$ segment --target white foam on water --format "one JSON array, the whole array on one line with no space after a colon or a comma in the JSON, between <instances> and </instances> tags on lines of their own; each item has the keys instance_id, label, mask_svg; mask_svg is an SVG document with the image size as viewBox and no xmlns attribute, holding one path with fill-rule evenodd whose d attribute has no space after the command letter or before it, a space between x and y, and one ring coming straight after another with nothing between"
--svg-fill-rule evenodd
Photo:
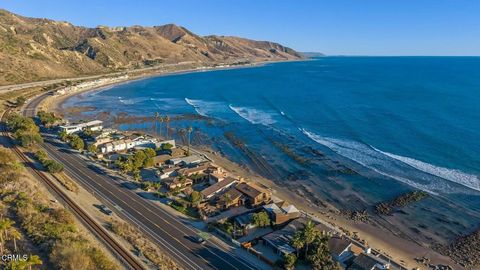
<instances>
[{"instance_id":1,"label":"white foam on water","mask_svg":"<svg viewBox=\"0 0 480 270\"><path fill-rule=\"evenodd\" d=\"M242 118L253 124L260 124L264 125L269 126L277 122L273 117L275 117L275 113L259 110L254 108L246 107L235 107L231 105L229 105L230 109L240 116Z\"/></svg>"},{"instance_id":2,"label":"white foam on water","mask_svg":"<svg viewBox=\"0 0 480 270\"><path fill-rule=\"evenodd\" d=\"M470 188L480 191L480 180L478 176L466 173L459 170L446 168L433 165L422 161L407 157L397 155L387 152L382 151L373 147L371 147L375 150L385 155L402 162L407 164L417 169L422 171L442 178L465 186Z\"/></svg>"},{"instance_id":3,"label":"white foam on water","mask_svg":"<svg viewBox=\"0 0 480 270\"><path fill-rule=\"evenodd\" d=\"M447 172L427 163L422 162L421 166L416 160L410 160L391 154L389 155L370 146L358 142L325 137L319 135L302 128L298 128L301 132L314 141L332 150L338 154L380 174L404 183L416 188L435 194L442 193L446 193L461 192L461 189L449 184L450 181L478 191L477 186L461 180L465 178L472 180L472 176L458 171L456 174L451 171ZM460 178L453 178L452 175L461 176ZM436 174L431 173L436 171ZM446 170L450 169L442 168Z\"/></svg>"},{"instance_id":4,"label":"white foam on water","mask_svg":"<svg viewBox=\"0 0 480 270\"><path fill-rule=\"evenodd\" d=\"M207 117L213 117L215 112L220 112L225 110L226 104L221 102L211 101L198 100L194 99L185 98L185 102L192 106L198 114Z\"/></svg>"}]
</instances>

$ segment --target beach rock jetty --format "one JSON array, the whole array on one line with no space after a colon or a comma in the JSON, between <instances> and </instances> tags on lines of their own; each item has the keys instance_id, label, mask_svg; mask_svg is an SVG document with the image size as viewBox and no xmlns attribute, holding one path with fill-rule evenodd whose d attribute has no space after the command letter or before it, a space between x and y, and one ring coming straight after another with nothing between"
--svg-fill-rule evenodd
<instances>
[{"instance_id":1,"label":"beach rock jetty","mask_svg":"<svg viewBox=\"0 0 480 270\"><path fill-rule=\"evenodd\" d=\"M375 206L375 212L378 214L388 215L392 213L396 208L399 208L407 206L407 205L412 203L417 202L429 196L430 195L426 192L422 191L412 191L400 195L394 199L390 201L382 202L376 205Z\"/></svg>"}]
</instances>

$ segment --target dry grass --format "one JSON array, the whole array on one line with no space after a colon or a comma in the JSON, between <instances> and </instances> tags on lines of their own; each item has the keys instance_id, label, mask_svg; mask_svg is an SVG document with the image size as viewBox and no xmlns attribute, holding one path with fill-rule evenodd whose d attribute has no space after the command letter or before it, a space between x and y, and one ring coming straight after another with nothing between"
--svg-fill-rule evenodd
<instances>
[{"instance_id":1,"label":"dry grass","mask_svg":"<svg viewBox=\"0 0 480 270\"><path fill-rule=\"evenodd\" d=\"M133 246L138 248L143 254L146 258L156 265L159 269L166 270L182 269L169 257L165 254L153 243L149 240L145 238L143 234L136 228L126 223L114 220L110 222L110 230L124 239Z\"/></svg>"}]
</instances>

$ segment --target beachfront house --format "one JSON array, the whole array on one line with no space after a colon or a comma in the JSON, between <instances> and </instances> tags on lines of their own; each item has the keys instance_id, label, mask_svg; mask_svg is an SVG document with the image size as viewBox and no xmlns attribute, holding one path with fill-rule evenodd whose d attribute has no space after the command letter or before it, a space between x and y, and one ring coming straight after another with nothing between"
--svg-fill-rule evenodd
<instances>
[{"instance_id":1,"label":"beachfront house","mask_svg":"<svg viewBox=\"0 0 480 270\"><path fill-rule=\"evenodd\" d=\"M219 209L225 210L231 207L233 207L240 206L244 204L244 196L241 192L234 188L231 188L228 190L223 194L219 197L216 203L216 207Z\"/></svg>"},{"instance_id":2,"label":"beachfront house","mask_svg":"<svg viewBox=\"0 0 480 270\"><path fill-rule=\"evenodd\" d=\"M263 206L263 209L268 213L270 218L274 225L280 225L285 223L293 219L300 217L300 211L293 205L289 204L284 201L280 201L282 202L272 203Z\"/></svg>"},{"instance_id":3,"label":"beachfront house","mask_svg":"<svg viewBox=\"0 0 480 270\"><path fill-rule=\"evenodd\" d=\"M209 169L211 165L209 162L205 162L192 167L188 167L179 169L178 172L181 175L183 175L192 179L196 183L207 180L208 178L208 169Z\"/></svg>"},{"instance_id":4,"label":"beachfront house","mask_svg":"<svg viewBox=\"0 0 480 270\"><path fill-rule=\"evenodd\" d=\"M191 155L189 156L174 158L169 160L168 163L172 165L189 166L197 165L198 164L206 161L204 158L198 155Z\"/></svg>"},{"instance_id":5,"label":"beachfront house","mask_svg":"<svg viewBox=\"0 0 480 270\"><path fill-rule=\"evenodd\" d=\"M271 248L278 254L282 256L290 254L295 252L297 250L291 246L291 242L295 233L303 228L305 223L298 219L292 221L287 225L281 229L265 235L261 238L264 244L265 245Z\"/></svg>"},{"instance_id":6,"label":"beachfront house","mask_svg":"<svg viewBox=\"0 0 480 270\"><path fill-rule=\"evenodd\" d=\"M239 182L239 180L231 177L227 177L222 181L208 187L201 191L202 195L205 200L208 200L221 193L225 191L232 186Z\"/></svg>"},{"instance_id":7,"label":"beachfront house","mask_svg":"<svg viewBox=\"0 0 480 270\"><path fill-rule=\"evenodd\" d=\"M235 188L246 196L246 201L248 206L252 207L256 207L269 202L271 199L271 191L266 187L258 183L252 183L254 182L246 183L244 182L237 185ZM222 182L225 181L224 179Z\"/></svg>"},{"instance_id":8,"label":"beachfront house","mask_svg":"<svg viewBox=\"0 0 480 270\"><path fill-rule=\"evenodd\" d=\"M390 269L390 264L382 260L381 259L370 254L362 253L354 259L352 263L347 269L350 270L383 270Z\"/></svg>"},{"instance_id":9,"label":"beachfront house","mask_svg":"<svg viewBox=\"0 0 480 270\"><path fill-rule=\"evenodd\" d=\"M59 127L61 131L68 133L66 134L71 134L83 131L88 129L92 131L101 131L103 128L103 122L99 120L93 120L95 121L91 121L83 123L68 125L63 125Z\"/></svg>"},{"instance_id":10,"label":"beachfront house","mask_svg":"<svg viewBox=\"0 0 480 270\"><path fill-rule=\"evenodd\" d=\"M212 185L221 181L225 179L228 175L228 174L223 168L215 166L212 166L209 170L209 175L208 179L211 186Z\"/></svg>"},{"instance_id":11,"label":"beachfront house","mask_svg":"<svg viewBox=\"0 0 480 270\"><path fill-rule=\"evenodd\" d=\"M177 173L178 167L174 166L175 167L169 167L160 169L157 174L159 179L165 179L171 177L178 176L178 171Z\"/></svg>"},{"instance_id":12,"label":"beachfront house","mask_svg":"<svg viewBox=\"0 0 480 270\"><path fill-rule=\"evenodd\" d=\"M339 236L333 236L328 240L328 245L332 258L340 264L344 269L348 265L355 256L363 252L362 248L357 246L349 239L345 237Z\"/></svg>"}]
</instances>

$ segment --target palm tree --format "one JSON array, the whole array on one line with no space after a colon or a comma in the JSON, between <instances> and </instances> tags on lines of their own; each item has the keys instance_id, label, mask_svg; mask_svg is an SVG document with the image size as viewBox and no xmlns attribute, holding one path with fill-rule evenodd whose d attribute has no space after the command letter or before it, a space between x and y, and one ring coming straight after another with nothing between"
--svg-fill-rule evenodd
<instances>
[{"instance_id":1,"label":"palm tree","mask_svg":"<svg viewBox=\"0 0 480 270\"><path fill-rule=\"evenodd\" d=\"M160 116L159 112L155 112L154 117L154 132L156 136L157 133L157 125L158 119Z\"/></svg>"},{"instance_id":2,"label":"palm tree","mask_svg":"<svg viewBox=\"0 0 480 270\"><path fill-rule=\"evenodd\" d=\"M193 129L190 125L187 129L188 137L188 141L187 148L188 146L187 150L188 148L187 152L187 155L190 155L190 147L191 137L191 133L193 130Z\"/></svg>"},{"instance_id":3,"label":"palm tree","mask_svg":"<svg viewBox=\"0 0 480 270\"><path fill-rule=\"evenodd\" d=\"M160 116L159 117L158 119L160 123L159 134L160 138L162 135L162 125L164 121L164 117Z\"/></svg>"},{"instance_id":4,"label":"palm tree","mask_svg":"<svg viewBox=\"0 0 480 270\"><path fill-rule=\"evenodd\" d=\"M308 252L308 248L311 243L315 240L318 234L318 232L315 227L315 225L312 220L308 220L304 227L302 231L304 242L305 240L305 259L307 256Z\"/></svg>"},{"instance_id":5,"label":"palm tree","mask_svg":"<svg viewBox=\"0 0 480 270\"><path fill-rule=\"evenodd\" d=\"M296 250L296 254L297 258L299 257L299 253L301 248L305 245L305 238L304 240L302 231L297 231L293 236L291 244Z\"/></svg>"},{"instance_id":6,"label":"palm tree","mask_svg":"<svg viewBox=\"0 0 480 270\"><path fill-rule=\"evenodd\" d=\"M185 136L186 130L183 128L179 128L177 131L178 136L181 138L183 144L184 143L186 142Z\"/></svg>"},{"instance_id":7,"label":"palm tree","mask_svg":"<svg viewBox=\"0 0 480 270\"><path fill-rule=\"evenodd\" d=\"M33 265L41 265L43 263L40 259L39 256L35 255L33 255L29 257L27 261L28 269L31 270Z\"/></svg>"},{"instance_id":8,"label":"palm tree","mask_svg":"<svg viewBox=\"0 0 480 270\"><path fill-rule=\"evenodd\" d=\"M166 139L169 139L169 129L170 131L169 126L170 118L167 114L164 119L166 123Z\"/></svg>"},{"instance_id":9,"label":"palm tree","mask_svg":"<svg viewBox=\"0 0 480 270\"><path fill-rule=\"evenodd\" d=\"M6 237L4 239L4 233L7 237L7 230L11 228L11 227L14 223L13 221L7 218L0 220L0 245L1 243L0 250L0 251L3 255L4 246L4 242L6 238Z\"/></svg>"},{"instance_id":10,"label":"palm tree","mask_svg":"<svg viewBox=\"0 0 480 270\"><path fill-rule=\"evenodd\" d=\"M11 228L10 231L10 235L13 240L14 246L14 251L17 252L17 245L16 241L20 239L21 239L22 235L21 234L17 229L13 228Z\"/></svg>"}]
</instances>

